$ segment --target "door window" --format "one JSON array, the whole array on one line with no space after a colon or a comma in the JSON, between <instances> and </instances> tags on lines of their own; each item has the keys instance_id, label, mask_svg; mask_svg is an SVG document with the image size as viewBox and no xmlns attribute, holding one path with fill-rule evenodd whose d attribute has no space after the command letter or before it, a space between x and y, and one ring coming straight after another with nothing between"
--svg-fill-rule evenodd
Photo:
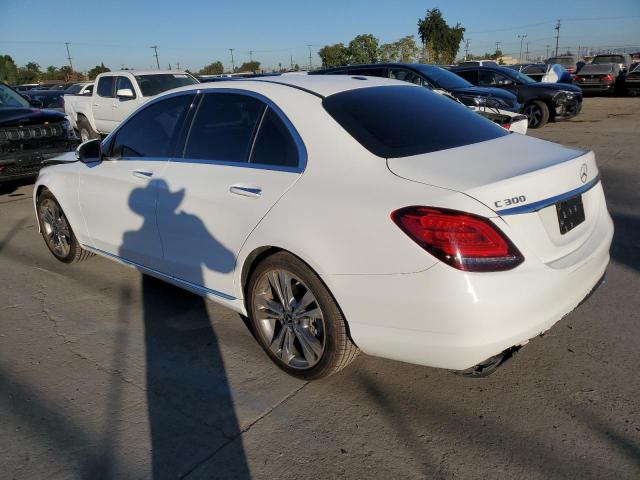
<instances>
[{"instance_id":1,"label":"door window","mask_svg":"<svg viewBox=\"0 0 640 480\"><path fill-rule=\"evenodd\" d=\"M114 98L114 84L115 76L106 76L99 79L97 88L97 92L100 97L110 98Z\"/></svg>"},{"instance_id":2,"label":"door window","mask_svg":"<svg viewBox=\"0 0 640 480\"><path fill-rule=\"evenodd\" d=\"M478 85L478 72L475 70L467 70L465 71L455 71L456 74L474 85Z\"/></svg>"},{"instance_id":3,"label":"door window","mask_svg":"<svg viewBox=\"0 0 640 480\"><path fill-rule=\"evenodd\" d=\"M275 111L269 107L265 113L255 140L250 159L251 163L266 165L289 167L298 167L298 151L295 142L286 126Z\"/></svg>"},{"instance_id":4,"label":"door window","mask_svg":"<svg viewBox=\"0 0 640 480\"><path fill-rule=\"evenodd\" d=\"M264 103L257 99L246 95L219 93L206 93L203 97L189 132L184 153L184 158L231 162L248 162L251 144L257 127L266 107Z\"/></svg>"},{"instance_id":5,"label":"door window","mask_svg":"<svg viewBox=\"0 0 640 480\"><path fill-rule=\"evenodd\" d=\"M193 100L193 95L180 95L159 101L150 105L137 113L132 117L117 130L111 151L111 158L136 158L145 157L166 158L172 156L179 129Z\"/></svg>"},{"instance_id":6,"label":"door window","mask_svg":"<svg viewBox=\"0 0 640 480\"><path fill-rule=\"evenodd\" d=\"M389 68L389 78L416 84L417 85L424 86L425 82L422 77L421 77L414 72L403 68Z\"/></svg>"},{"instance_id":7,"label":"door window","mask_svg":"<svg viewBox=\"0 0 640 480\"><path fill-rule=\"evenodd\" d=\"M514 84L512 80L506 76L496 72L485 70L481 70L479 73L479 86L488 87L502 87Z\"/></svg>"}]
</instances>

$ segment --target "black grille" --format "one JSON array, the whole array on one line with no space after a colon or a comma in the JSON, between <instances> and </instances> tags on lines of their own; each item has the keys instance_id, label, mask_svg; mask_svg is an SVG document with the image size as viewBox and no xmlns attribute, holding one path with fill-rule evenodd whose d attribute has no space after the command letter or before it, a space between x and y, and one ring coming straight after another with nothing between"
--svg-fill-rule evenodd
<instances>
[{"instance_id":1,"label":"black grille","mask_svg":"<svg viewBox=\"0 0 640 480\"><path fill-rule=\"evenodd\" d=\"M59 137L63 135L64 130L60 124L42 124L44 125L21 126L4 128L0 129L0 141L4 140L13 141L39 139L43 139Z\"/></svg>"}]
</instances>

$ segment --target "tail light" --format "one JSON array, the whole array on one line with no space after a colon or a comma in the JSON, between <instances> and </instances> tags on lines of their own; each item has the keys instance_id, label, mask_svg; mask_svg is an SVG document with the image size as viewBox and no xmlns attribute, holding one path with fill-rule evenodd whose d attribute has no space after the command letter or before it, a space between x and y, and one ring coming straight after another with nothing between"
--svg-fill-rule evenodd
<instances>
[{"instance_id":1,"label":"tail light","mask_svg":"<svg viewBox=\"0 0 640 480\"><path fill-rule=\"evenodd\" d=\"M584 82L585 78L577 75L574 77L574 81L580 82Z\"/></svg>"},{"instance_id":2,"label":"tail light","mask_svg":"<svg viewBox=\"0 0 640 480\"><path fill-rule=\"evenodd\" d=\"M391 215L392 220L415 242L432 255L458 270L478 272L511 270L524 261L524 257L502 232L487 219L472 214L451 210L412 206L394 211Z\"/></svg>"},{"instance_id":3,"label":"tail light","mask_svg":"<svg viewBox=\"0 0 640 480\"><path fill-rule=\"evenodd\" d=\"M607 75L602 76L601 75L600 80L605 81L612 82L614 79L612 75L611 74L607 74Z\"/></svg>"},{"instance_id":4,"label":"tail light","mask_svg":"<svg viewBox=\"0 0 640 480\"><path fill-rule=\"evenodd\" d=\"M503 129L510 130L511 126L511 124L510 123L506 123L501 125Z\"/></svg>"}]
</instances>

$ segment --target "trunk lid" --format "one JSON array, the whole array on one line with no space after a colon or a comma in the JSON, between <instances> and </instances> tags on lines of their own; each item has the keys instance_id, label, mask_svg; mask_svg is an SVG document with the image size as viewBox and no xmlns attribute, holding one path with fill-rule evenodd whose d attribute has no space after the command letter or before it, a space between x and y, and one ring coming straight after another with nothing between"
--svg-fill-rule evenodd
<instances>
[{"instance_id":1,"label":"trunk lid","mask_svg":"<svg viewBox=\"0 0 640 480\"><path fill-rule=\"evenodd\" d=\"M410 157L388 159L388 168L395 174L406 179L461 192L485 204L507 223L515 236L512 240L525 243L545 262L551 262L570 253L586 241L595 223L600 200L589 193L600 180L593 153L574 149L530 137L512 134L492 140L457 148ZM586 220L565 234L561 234L555 205L558 201L582 195Z\"/></svg>"}]
</instances>

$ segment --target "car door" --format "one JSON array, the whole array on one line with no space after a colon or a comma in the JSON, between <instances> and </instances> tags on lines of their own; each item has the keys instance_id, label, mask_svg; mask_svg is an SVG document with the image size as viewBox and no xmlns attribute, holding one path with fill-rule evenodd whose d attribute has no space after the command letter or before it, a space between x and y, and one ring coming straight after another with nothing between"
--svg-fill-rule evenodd
<instances>
[{"instance_id":1,"label":"car door","mask_svg":"<svg viewBox=\"0 0 640 480\"><path fill-rule=\"evenodd\" d=\"M112 111L115 98L115 76L109 75L99 78L96 90L96 94L92 96L92 101L91 108L96 128L99 133L107 133L113 131Z\"/></svg>"},{"instance_id":2,"label":"car door","mask_svg":"<svg viewBox=\"0 0 640 480\"><path fill-rule=\"evenodd\" d=\"M233 291L233 274L238 253L250 233L274 204L299 177L305 162L305 151L299 136L281 111L266 99L243 93L233 93L210 90L200 95L200 100L185 138L182 158L172 159L163 174L163 181L158 193L158 223L166 261L172 276L196 285L205 287L224 297Z\"/></svg>"},{"instance_id":3,"label":"car door","mask_svg":"<svg viewBox=\"0 0 640 480\"><path fill-rule=\"evenodd\" d=\"M126 118L136 109L139 104L137 97L136 91L130 79L125 76L118 76L116 81L115 96L111 111L111 120L113 123L113 129L116 126ZM122 90L129 90L133 93L133 97L123 96L118 96L118 92Z\"/></svg>"},{"instance_id":4,"label":"car door","mask_svg":"<svg viewBox=\"0 0 640 480\"><path fill-rule=\"evenodd\" d=\"M128 120L103 143L103 161L88 166L79 179L79 200L89 235L95 248L133 263L164 272L162 248L156 221L157 194L161 177L177 140L177 135L194 98L194 94L181 94L151 103Z\"/></svg>"}]
</instances>

